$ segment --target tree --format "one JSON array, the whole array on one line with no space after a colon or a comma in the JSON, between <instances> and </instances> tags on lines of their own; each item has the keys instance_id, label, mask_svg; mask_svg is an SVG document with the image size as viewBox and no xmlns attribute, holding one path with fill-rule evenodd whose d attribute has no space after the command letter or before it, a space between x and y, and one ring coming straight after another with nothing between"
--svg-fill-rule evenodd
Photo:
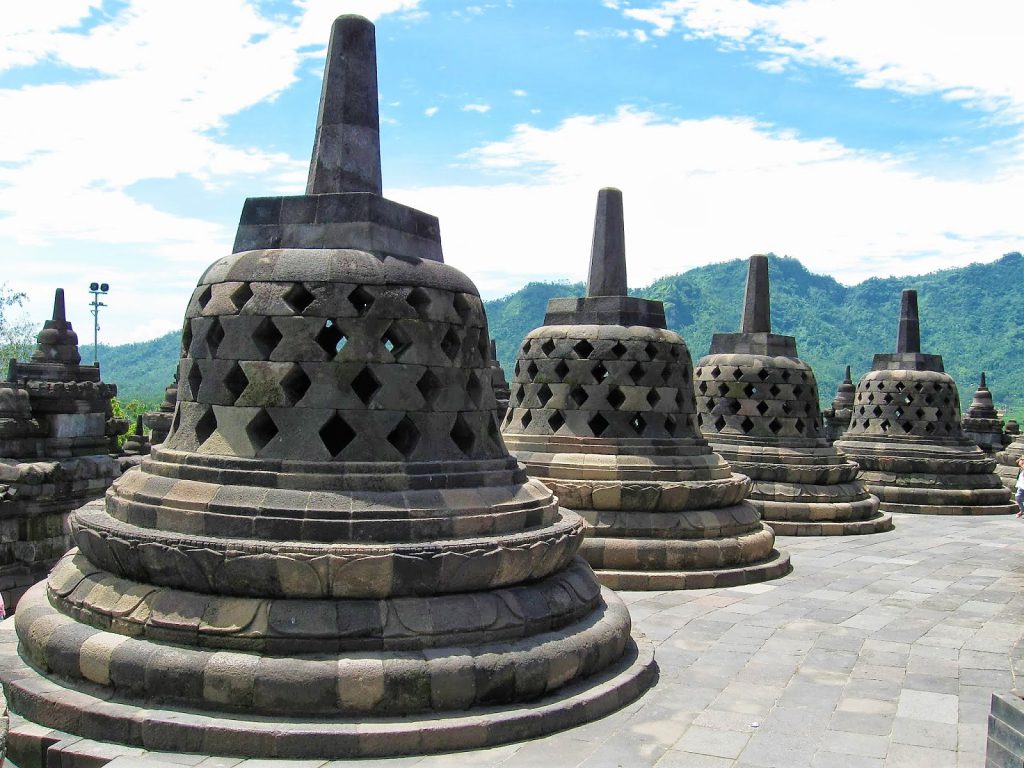
<instances>
[{"instance_id":1,"label":"tree","mask_svg":"<svg viewBox=\"0 0 1024 768\"><path fill-rule=\"evenodd\" d=\"M9 362L13 358L27 360L31 355L35 345L35 327L31 320L21 309L26 297L24 293L15 291L4 282L0 287L0 379L6 378Z\"/></svg>"}]
</instances>

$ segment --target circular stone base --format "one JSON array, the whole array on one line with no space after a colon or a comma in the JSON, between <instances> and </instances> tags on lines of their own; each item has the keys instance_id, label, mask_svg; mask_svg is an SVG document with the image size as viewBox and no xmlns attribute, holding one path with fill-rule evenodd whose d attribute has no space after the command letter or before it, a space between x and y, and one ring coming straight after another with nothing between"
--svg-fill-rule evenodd
<instances>
[{"instance_id":1,"label":"circular stone base","mask_svg":"<svg viewBox=\"0 0 1024 768\"><path fill-rule=\"evenodd\" d=\"M792 569L788 552L773 549L766 560L739 567L708 570L682 571L630 571L593 568L601 584L611 589L643 591L715 588L738 586L766 581L787 575Z\"/></svg>"},{"instance_id":2,"label":"circular stone base","mask_svg":"<svg viewBox=\"0 0 1024 768\"><path fill-rule=\"evenodd\" d=\"M1015 503L996 505L972 505L956 506L917 504L910 504L890 502L881 502L887 512L900 513L935 515L954 515L969 516L1015 514L1020 510Z\"/></svg>"},{"instance_id":3,"label":"circular stone base","mask_svg":"<svg viewBox=\"0 0 1024 768\"><path fill-rule=\"evenodd\" d=\"M138 749L256 758L329 759L398 756L480 748L508 742L530 739L599 719L638 698L656 681L658 674L652 643L635 630L621 659L603 672L560 688L555 694L517 705L387 718L366 717L298 720L281 717L247 717L155 706L138 706L111 698L109 690L85 683L72 687L43 676L21 659L13 622L0 622L0 660L16 723L32 722L38 727L14 728L11 735L10 754L38 753L39 747L30 742L55 739L46 728L104 742L106 760L115 758L119 748L135 756Z\"/></svg>"},{"instance_id":4,"label":"circular stone base","mask_svg":"<svg viewBox=\"0 0 1024 768\"><path fill-rule=\"evenodd\" d=\"M891 513L879 512L875 517L867 520L847 521L838 522L830 521L786 521L764 520L778 535L791 536L840 536L870 534L885 532L893 530L894 526Z\"/></svg>"}]
</instances>

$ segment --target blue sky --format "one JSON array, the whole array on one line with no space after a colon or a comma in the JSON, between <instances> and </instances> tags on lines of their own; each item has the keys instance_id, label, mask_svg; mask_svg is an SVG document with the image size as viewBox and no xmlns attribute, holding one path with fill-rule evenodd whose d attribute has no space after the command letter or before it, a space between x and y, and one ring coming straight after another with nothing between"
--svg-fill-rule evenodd
<instances>
[{"instance_id":1,"label":"blue sky","mask_svg":"<svg viewBox=\"0 0 1024 768\"><path fill-rule=\"evenodd\" d=\"M440 216L446 260L472 276L485 297L506 295L532 280L584 278L596 190L609 185L624 189L630 283L635 286L706 263L773 250L849 284L874 275L908 275L995 258L1024 246L1024 86L1018 55L1024 8L1017 0L969 4L940 0L563 0L519 0L473 3L426 0L135 1L53 0L0 4L0 279L30 295L30 316L45 318L54 286L67 289L70 316L83 337L92 336L86 287L94 279L112 283L100 339L115 343L151 338L178 326L192 287L206 265L228 252L245 196L302 192L311 145L326 39L334 15L361 12L377 21L384 194Z\"/></svg>"}]
</instances>

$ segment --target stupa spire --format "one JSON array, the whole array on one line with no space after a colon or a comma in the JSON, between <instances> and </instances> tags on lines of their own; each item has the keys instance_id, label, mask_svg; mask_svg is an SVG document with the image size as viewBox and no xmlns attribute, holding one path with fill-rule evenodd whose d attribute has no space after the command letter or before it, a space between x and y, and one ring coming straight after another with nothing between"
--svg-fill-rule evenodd
<instances>
[{"instance_id":1,"label":"stupa spire","mask_svg":"<svg viewBox=\"0 0 1024 768\"><path fill-rule=\"evenodd\" d=\"M851 371L851 366L847 365L845 368L844 378L842 384L852 384Z\"/></svg>"},{"instance_id":2,"label":"stupa spire","mask_svg":"<svg viewBox=\"0 0 1024 768\"><path fill-rule=\"evenodd\" d=\"M313 151L305 194L356 192L382 193L375 32L371 21L357 15L341 15L334 21L329 42Z\"/></svg>"},{"instance_id":3,"label":"stupa spire","mask_svg":"<svg viewBox=\"0 0 1024 768\"><path fill-rule=\"evenodd\" d=\"M52 319L55 323L66 323L66 315L64 289L58 287L55 291Z\"/></svg>"},{"instance_id":4,"label":"stupa spire","mask_svg":"<svg viewBox=\"0 0 1024 768\"><path fill-rule=\"evenodd\" d=\"M614 188L604 188L599 190L596 212L590 265L587 287L587 296L627 296L627 284L625 254L623 200L621 191Z\"/></svg>"},{"instance_id":5,"label":"stupa spire","mask_svg":"<svg viewBox=\"0 0 1024 768\"><path fill-rule=\"evenodd\" d=\"M745 333L771 333L770 305L770 294L768 270L768 256L763 254L755 254L750 257L740 332Z\"/></svg>"},{"instance_id":6,"label":"stupa spire","mask_svg":"<svg viewBox=\"0 0 1024 768\"><path fill-rule=\"evenodd\" d=\"M906 289L902 291L896 354L920 353L920 330L918 310L917 291L912 289Z\"/></svg>"}]
</instances>

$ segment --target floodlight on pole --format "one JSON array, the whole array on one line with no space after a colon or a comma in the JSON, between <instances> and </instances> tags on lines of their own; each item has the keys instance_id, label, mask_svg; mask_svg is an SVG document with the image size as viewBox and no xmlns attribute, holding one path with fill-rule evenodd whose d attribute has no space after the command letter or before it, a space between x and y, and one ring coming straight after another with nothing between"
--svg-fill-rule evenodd
<instances>
[{"instance_id":1,"label":"floodlight on pole","mask_svg":"<svg viewBox=\"0 0 1024 768\"><path fill-rule=\"evenodd\" d=\"M108 306L99 300L99 296L108 294L109 288L109 284L105 282L101 283L93 282L89 284L89 292L94 296L90 305L94 320L94 365L98 365L98 333L99 329L98 316L100 307Z\"/></svg>"}]
</instances>

